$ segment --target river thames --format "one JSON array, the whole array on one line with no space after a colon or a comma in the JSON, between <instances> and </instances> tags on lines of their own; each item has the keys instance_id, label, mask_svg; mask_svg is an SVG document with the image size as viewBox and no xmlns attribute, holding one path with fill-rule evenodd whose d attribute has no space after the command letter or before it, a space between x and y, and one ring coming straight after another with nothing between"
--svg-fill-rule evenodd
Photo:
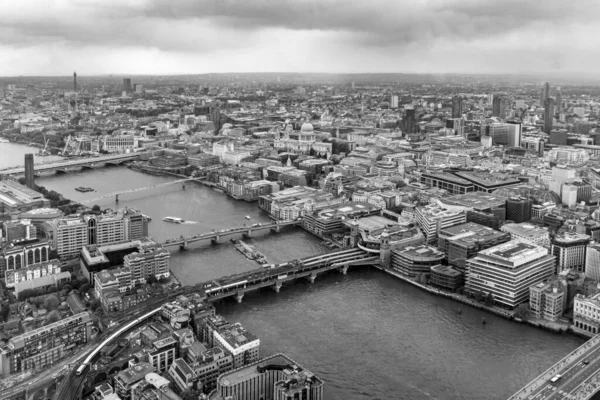
<instances>
[{"instance_id":1,"label":"river thames","mask_svg":"<svg viewBox=\"0 0 600 400\"><path fill-rule=\"evenodd\" d=\"M261 356L283 352L323 378L326 383L326 398L330 400L363 399L505 399L572 350L583 343L582 339L567 335L559 335L511 322L424 292L381 272L366 267L351 269L347 276L336 273L319 276L313 285L303 281L283 288L279 294L269 290L246 294L241 305L227 300L217 305L217 311L232 321L239 321L261 339ZM269 221L268 217L253 203L236 201L218 192L195 183L188 183L185 188L175 185L120 196L118 207L135 207L152 217L150 233L159 242L182 235ZM79 202L108 193L166 182L173 178L150 176L121 167L108 168L39 178L37 183ZM249 261L228 243L216 246L207 243L193 244L187 253L172 249L171 269L184 285L256 268L257 264ZM258 234L250 241L273 263L328 251L318 240L298 228L291 228L279 234L267 233ZM176 216L192 222L180 225L162 222L164 216ZM113 197L89 203L117 209ZM79 193L73 189L78 186L92 186L97 192ZM0 159L0 168L16 164L7 165ZM487 319L487 325L480 324L483 317ZM463 312L459 315L455 310L460 307Z\"/></svg>"}]
</instances>

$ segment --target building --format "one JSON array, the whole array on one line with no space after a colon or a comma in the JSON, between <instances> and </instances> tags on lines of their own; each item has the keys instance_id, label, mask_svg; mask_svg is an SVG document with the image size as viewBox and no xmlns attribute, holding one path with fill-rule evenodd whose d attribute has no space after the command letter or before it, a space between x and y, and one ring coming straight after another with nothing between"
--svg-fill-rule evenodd
<instances>
[{"instance_id":1,"label":"building","mask_svg":"<svg viewBox=\"0 0 600 400\"><path fill-rule=\"evenodd\" d=\"M548 279L554 274L556 261L554 256L549 254L545 248L516 240L511 241L482 251L476 256L467 261L467 268L465 289L472 293L482 293L486 295L491 293L496 303L513 308L529 299L529 290L530 286Z\"/></svg>"},{"instance_id":2,"label":"building","mask_svg":"<svg viewBox=\"0 0 600 400\"><path fill-rule=\"evenodd\" d=\"M260 340L244 328L238 323L225 326L213 332L213 338L214 344L220 347L233 356L233 369L239 368L245 365L253 363L259 360L259 356Z\"/></svg>"},{"instance_id":3,"label":"building","mask_svg":"<svg viewBox=\"0 0 600 400\"><path fill-rule=\"evenodd\" d=\"M144 379L146 375L156 371L155 367L148 363L143 362L139 362L118 373L113 379L115 391L122 400L128 400L132 399L132 389L136 384Z\"/></svg>"},{"instance_id":4,"label":"building","mask_svg":"<svg viewBox=\"0 0 600 400\"><path fill-rule=\"evenodd\" d=\"M452 118L454 119L458 119L462 118L463 114L463 101L462 97L458 96L454 96L452 99Z\"/></svg>"},{"instance_id":5,"label":"building","mask_svg":"<svg viewBox=\"0 0 600 400\"><path fill-rule=\"evenodd\" d=\"M501 231L510 234L513 240L518 240L538 246L550 246L550 233L548 228L526 223L509 223L501 226Z\"/></svg>"},{"instance_id":6,"label":"building","mask_svg":"<svg viewBox=\"0 0 600 400\"><path fill-rule=\"evenodd\" d=\"M44 369L65 356L68 351L88 342L91 336L92 320L89 313L83 312L60 320L56 322L28 332L10 339L6 345L0 345L0 369L3 377L10 375L35 369Z\"/></svg>"},{"instance_id":7,"label":"building","mask_svg":"<svg viewBox=\"0 0 600 400\"><path fill-rule=\"evenodd\" d=\"M431 204L421 207L416 207L414 211L415 219L425 238L427 244L437 243L438 233L441 229L466 222L466 216L465 212L454 208L451 206L446 207L440 204Z\"/></svg>"},{"instance_id":8,"label":"building","mask_svg":"<svg viewBox=\"0 0 600 400\"><path fill-rule=\"evenodd\" d=\"M25 186L33 190L35 186L34 179L35 179L34 174L34 155L32 154L25 154L24 164L25 166Z\"/></svg>"},{"instance_id":9,"label":"building","mask_svg":"<svg viewBox=\"0 0 600 400\"><path fill-rule=\"evenodd\" d=\"M543 318L551 321L556 322L563 312L565 296L562 286L554 283L542 282L530 286L530 292L529 305L530 309L536 318Z\"/></svg>"},{"instance_id":10,"label":"building","mask_svg":"<svg viewBox=\"0 0 600 400\"><path fill-rule=\"evenodd\" d=\"M436 286L452 291L454 291L459 288L463 286L464 278L464 274L450 266L442 265L435 265L430 268L429 281L430 284Z\"/></svg>"},{"instance_id":11,"label":"building","mask_svg":"<svg viewBox=\"0 0 600 400\"><path fill-rule=\"evenodd\" d=\"M586 258L586 251L587 247L590 242L590 236L572 232L564 232L554 237L552 241L551 254L555 255L557 259L557 273L569 269L573 269L579 272L585 272Z\"/></svg>"},{"instance_id":12,"label":"building","mask_svg":"<svg viewBox=\"0 0 600 400\"><path fill-rule=\"evenodd\" d=\"M302 399L311 400L324 400L324 384L322 380L283 354L277 354L245 367L221 375L218 379L215 399L222 400L228 399L243 400L267 399L278 400Z\"/></svg>"},{"instance_id":13,"label":"building","mask_svg":"<svg viewBox=\"0 0 600 400\"><path fill-rule=\"evenodd\" d=\"M20 242L28 242L37 239L37 227L28 219L20 219L22 220L7 221L3 221L2 228L4 232L4 239L10 244L17 244ZM0 242L2 238L2 234L0 232Z\"/></svg>"},{"instance_id":14,"label":"building","mask_svg":"<svg viewBox=\"0 0 600 400\"><path fill-rule=\"evenodd\" d=\"M573 324L575 328L585 332L595 334L600 333L600 293L587 297L582 294L576 294L574 298L573 309Z\"/></svg>"},{"instance_id":15,"label":"building","mask_svg":"<svg viewBox=\"0 0 600 400\"><path fill-rule=\"evenodd\" d=\"M497 117L501 119L505 119L506 117L506 100L504 96L499 95L495 95L493 98L492 105L492 115L493 117Z\"/></svg>"},{"instance_id":16,"label":"building","mask_svg":"<svg viewBox=\"0 0 600 400\"><path fill-rule=\"evenodd\" d=\"M140 244L136 252L128 254L124 258L124 266L130 269L133 283L145 283L147 278L152 275L158 278L169 277L170 275L169 263L170 259L170 252L155 242L151 241L147 241Z\"/></svg>"},{"instance_id":17,"label":"building","mask_svg":"<svg viewBox=\"0 0 600 400\"><path fill-rule=\"evenodd\" d=\"M464 274L466 271L466 263L468 259L477 255L479 251L507 242L511 240L511 236L507 233L496 230L486 226L471 222L460 224L440 229L437 246L439 250L445 252L445 257L450 265L454 266L460 272Z\"/></svg>"},{"instance_id":18,"label":"building","mask_svg":"<svg viewBox=\"0 0 600 400\"><path fill-rule=\"evenodd\" d=\"M12 217L15 217L22 213L40 208L44 208L49 207L50 201L43 197L41 193L37 192L10 179L0 179L0 213L4 214L8 214Z\"/></svg>"},{"instance_id":19,"label":"building","mask_svg":"<svg viewBox=\"0 0 600 400\"><path fill-rule=\"evenodd\" d=\"M473 183L467 180L448 173L423 173L421 176L421 183L431 187L447 190L450 195L459 195L474 191L474 187Z\"/></svg>"},{"instance_id":20,"label":"building","mask_svg":"<svg viewBox=\"0 0 600 400\"><path fill-rule=\"evenodd\" d=\"M513 222L518 223L527 222L532 219L532 210L533 202L530 197L514 196L516 197L510 197L506 202L506 219Z\"/></svg>"},{"instance_id":21,"label":"building","mask_svg":"<svg viewBox=\"0 0 600 400\"><path fill-rule=\"evenodd\" d=\"M154 367L156 371L161 373L168 370L175 360L179 355L179 351L178 342L172 337L170 336L163 339L157 340L153 342L151 347L148 351L148 355L150 360L150 364Z\"/></svg>"},{"instance_id":22,"label":"building","mask_svg":"<svg viewBox=\"0 0 600 400\"><path fill-rule=\"evenodd\" d=\"M585 275L596 282L600 282L600 244L595 243L588 246L586 250Z\"/></svg>"},{"instance_id":23,"label":"building","mask_svg":"<svg viewBox=\"0 0 600 400\"><path fill-rule=\"evenodd\" d=\"M542 90L540 100L540 104L543 105L544 105L550 95L550 86L549 82L546 82L542 88Z\"/></svg>"},{"instance_id":24,"label":"building","mask_svg":"<svg viewBox=\"0 0 600 400\"><path fill-rule=\"evenodd\" d=\"M398 107L398 96L396 95L391 95L390 98L390 108L395 109L399 108Z\"/></svg>"},{"instance_id":25,"label":"building","mask_svg":"<svg viewBox=\"0 0 600 400\"><path fill-rule=\"evenodd\" d=\"M129 78L124 78L123 81L123 91L127 92L125 93L130 93L132 90L131 79Z\"/></svg>"},{"instance_id":26,"label":"building","mask_svg":"<svg viewBox=\"0 0 600 400\"><path fill-rule=\"evenodd\" d=\"M16 273L20 278L23 273L26 277L28 268L40 263L45 263L50 261L50 242L34 240L27 242L22 242L21 244L13 245L0 249L0 279L4 279L8 286L16 281Z\"/></svg>"},{"instance_id":27,"label":"building","mask_svg":"<svg viewBox=\"0 0 600 400\"><path fill-rule=\"evenodd\" d=\"M429 274L431 267L439 264L445 257L444 253L431 246L423 245L418 246L410 246L395 250L392 251L392 267L401 274L413 278L420 274Z\"/></svg>"},{"instance_id":28,"label":"building","mask_svg":"<svg viewBox=\"0 0 600 400\"><path fill-rule=\"evenodd\" d=\"M493 123L486 125L482 125L481 137L487 136L492 138L492 144L515 147L520 147L522 138L521 127L519 124L493 122Z\"/></svg>"},{"instance_id":29,"label":"building","mask_svg":"<svg viewBox=\"0 0 600 400\"><path fill-rule=\"evenodd\" d=\"M546 98L546 99L543 104L544 104L544 132L548 134L550 134L552 130L554 117L554 99L552 98Z\"/></svg>"}]
</instances>

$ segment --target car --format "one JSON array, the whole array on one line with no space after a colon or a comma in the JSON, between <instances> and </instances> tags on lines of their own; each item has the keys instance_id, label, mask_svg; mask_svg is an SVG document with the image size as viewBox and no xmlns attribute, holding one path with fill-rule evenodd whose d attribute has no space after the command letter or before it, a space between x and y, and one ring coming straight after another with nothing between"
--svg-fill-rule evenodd
<instances>
[{"instance_id":1,"label":"car","mask_svg":"<svg viewBox=\"0 0 600 400\"><path fill-rule=\"evenodd\" d=\"M583 363L585 365L587 365L591 362L588 360L584 360Z\"/></svg>"}]
</instances>

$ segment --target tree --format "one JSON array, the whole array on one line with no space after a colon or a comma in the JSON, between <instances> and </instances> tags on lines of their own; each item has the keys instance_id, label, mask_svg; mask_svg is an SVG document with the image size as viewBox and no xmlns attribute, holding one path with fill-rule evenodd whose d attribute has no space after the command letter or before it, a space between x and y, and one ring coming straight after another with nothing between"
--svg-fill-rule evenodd
<instances>
[{"instance_id":1,"label":"tree","mask_svg":"<svg viewBox=\"0 0 600 400\"><path fill-rule=\"evenodd\" d=\"M152 274L148 276L147 281L146 279L147 284L153 284L158 282L158 280L155 275Z\"/></svg>"},{"instance_id":2,"label":"tree","mask_svg":"<svg viewBox=\"0 0 600 400\"><path fill-rule=\"evenodd\" d=\"M90 306L90 308L92 311L96 311L101 305L101 303L99 299L95 299L91 302Z\"/></svg>"},{"instance_id":3,"label":"tree","mask_svg":"<svg viewBox=\"0 0 600 400\"><path fill-rule=\"evenodd\" d=\"M486 299L485 300L487 305L490 306L494 305L494 297L492 293L490 291L486 297Z\"/></svg>"},{"instance_id":4,"label":"tree","mask_svg":"<svg viewBox=\"0 0 600 400\"><path fill-rule=\"evenodd\" d=\"M44 324L44 325L48 325L58 321L60 320L60 314L57 312L59 311L54 310L47 314Z\"/></svg>"},{"instance_id":5,"label":"tree","mask_svg":"<svg viewBox=\"0 0 600 400\"><path fill-rule=\"evenodd\" d=\"M58 307L59 303L59 302L58 298L54 295L48 295L44 301L44 306L48 311L54 310Z\"/></svg>"},{"instance_id":6,"label":"tree","mask_svg":"<svg viewBox=\"0 0 600 400\"><path fill-rule=\"evenodd\" d=\"M84 294L89 292L90 286L88 283L85 283L81 285L79 289L80 293Z\"/></svg>"},{"instance_id":7,"label":"tree","mask_svg":"<svg viewBox=\"0 0 600 400\"><path fill-rule=\"evenodd\" d=\"M428 280L428 275L424 273L422 273L420 279L420 283L425 284L427 284Z\"/></svg>"},{"instance_id":8,"label":"tree","mask_svg":"<svg viewBox=\"0 0 600 400\"><path fill-rule=\"evenodd\" d=\"M92 207L92 211L95 212L101 212L101 209L99 205L95 205Z\"/></svg>"}]
</instances>

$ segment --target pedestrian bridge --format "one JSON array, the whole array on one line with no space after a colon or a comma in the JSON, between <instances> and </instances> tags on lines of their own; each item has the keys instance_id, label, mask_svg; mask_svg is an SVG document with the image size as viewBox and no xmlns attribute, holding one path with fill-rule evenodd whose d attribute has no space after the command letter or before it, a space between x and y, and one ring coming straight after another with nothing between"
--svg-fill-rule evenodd
<instances>
[{"instance_id":1,"label":"pedestrian bridge","mask_svg":"<svg viewBox=\"0 0 600 400\"><path fill-rule=\"evenodd\" d=\"M278 293L284 283L294 281L301 278L305 278L313 283L317 275L332 270L338 270L344 274L346 274L350 266L379 264L380 260L379 256L374 256L360 249L354 248L291 261L281 264L264 267L243 273L226 277L192 286L186 289L186 293L204 293L207 301L215 301L229 297L235 297L237 301L241 302L245 293L267 287L271 287Z\"/></svg>"},{"instance_id":2,"label":"pedestrian bridge","mask_svg":"<svg viewBox=\"0 0 600 400\"><path fill-rule=\"evenodd\" d=\"M162 245L164 247L179 246L181 250L186 250L190 243L198 241L210 239L214 244L218 244L222 238L234 235L241 234L245 237L251 237L253 232L257 231L268 230L279 232L282 227L300 225L302 221L299 218L298 220L288 221L278 221L271 223L254 224L250 226L245 226L197 234L189 236L183 236L179 238L165 241Z\"/></svg>"},{"instance_id":3,"label":"pedestrian bridge","mask_svg":"<svg viewBox=\"0 0 600 400\"><path fill-rule=\"evenodd\" d=\"M114 165L118 165L124 162L138 159L140 155L136 153L132 153L130 154L125 154L109 155L97 157L91 157L75 159L67 159L62 161L38 164L34 164L34 172L38 173L51 171L66 172L83 168L93 168L109 164ZM25 171L24 167L16 167L14 168L0 170L0 174L5 175L23 174Z\"/></svg>"},{"instance_id":4,"label":"pedestrian bridge","mask_svg":"<svg viewBox=\"0 0 600 400\"><path fill-rule=\"evenodd\" d=\"M596 335L581 346L566 356L509 398L509 400L584 400L591 399L600 389L600 335Z\"/></svg>"}]
</instances>

